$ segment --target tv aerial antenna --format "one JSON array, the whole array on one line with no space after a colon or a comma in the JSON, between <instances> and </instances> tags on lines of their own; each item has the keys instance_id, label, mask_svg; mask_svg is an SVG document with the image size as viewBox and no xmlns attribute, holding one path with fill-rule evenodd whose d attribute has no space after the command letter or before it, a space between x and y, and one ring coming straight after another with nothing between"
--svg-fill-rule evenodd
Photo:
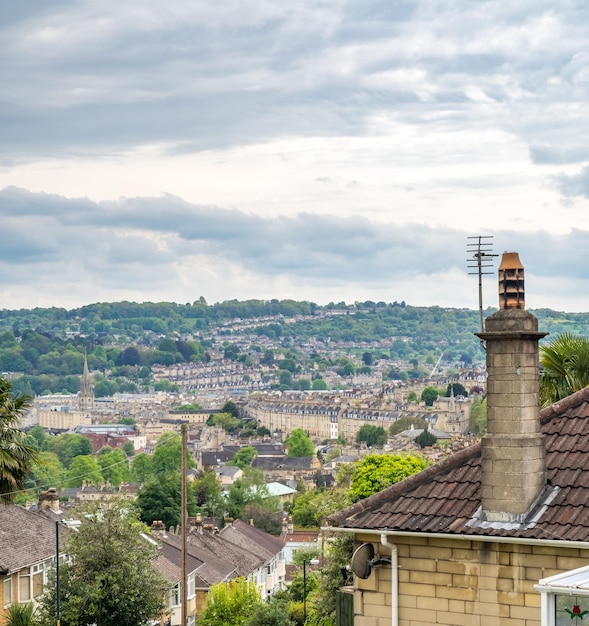
<instances>
[{"instance_id":1,"label":"tv aerial antenna","mask_svg":"<svg viewBox=\"0 0 589 626\"><path fill-rule=\"evenodd\" d=\"M467 237L467 254L472 255L467 260L467 266L469 270L469 275L478 275L479 310L480 326L480 331L484 333L483 312L482 279L483 275L491 275L494 273L493 269L493 258L499 256L492 253L493 241L492 243L493 236L478 236ZM492 271L488 271L490 267Z\"/></svg>"}]
</instances>

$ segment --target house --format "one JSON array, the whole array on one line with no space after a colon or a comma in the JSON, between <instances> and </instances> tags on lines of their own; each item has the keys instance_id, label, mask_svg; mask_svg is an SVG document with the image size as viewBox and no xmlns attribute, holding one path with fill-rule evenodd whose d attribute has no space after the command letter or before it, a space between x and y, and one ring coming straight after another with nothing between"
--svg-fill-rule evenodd
<instances>
[{"instance_id":1,"label":"house","mask_svg":"<svg viewBox=\"0 0 589 626\"><path fill-rule=\"evenodd\" d=\"M357 548L349 565L354 573L353 585L343 588L340 596L342 623L366 626L423 626L428 624L482 626L550 626L583 623L577 616L589 609L586 592L570 583L576 569L586 567L589 561L589 387L545 409L538 411L539 368L538 342L547 333L539 332L537 319L524 309L523 270L517 253L505 253L499 269L500 309L486 319L485 331L477 335L485 342L488 382L488 432L480 442L458 452L443 461L331 516L331 530L354 534Z\"/></svg>"},{"instance_id":2,"label":"house","mask_svg":"<svg viewBox=\"0 0 589 626\"><path fill-rule=\"evenodd\" d=\"M220 537L234 546L258 556L259 562L255 571L251 573L249 577L254 580L260 591L261 597L265 600L271 597L277 592L284 589L285 570L284 549L284 541L279 537L274 536L240 520L235 520L220 531Z\"/></svg>"},{"instance_id":3,"label":"house","mask_svg":"<svg viewBox=\"0 0 589 626\"><path fill-rule=\"evenodd\" d=\"M0 509L0 625L5 623L6 611L11 604L35 601L42 593L47 582L49 573L55 566L55 561L58 532L68 533L67 528L58 528L58 525L42 512L28 510L20 506L1 504Z\"/></svg>"}]
</instances>

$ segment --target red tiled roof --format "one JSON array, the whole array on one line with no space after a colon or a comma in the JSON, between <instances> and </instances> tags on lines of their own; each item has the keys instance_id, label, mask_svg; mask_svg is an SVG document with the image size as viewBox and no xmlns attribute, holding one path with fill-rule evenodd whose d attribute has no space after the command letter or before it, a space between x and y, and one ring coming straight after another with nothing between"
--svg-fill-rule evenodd
<instances>
[{"instance_id":1,"label":"red tiled roof","mask_svg":"<svg viewBox=\"0 0 589 626\"><path fill-rule=\"evenodd\" d=\"M329 521L333 527L362 529L489 536L505 536L548 540L589 541L589 386L540 412L541 430L546 437L547 461L547 486L545 495L521 524L482 523L476 515L481 506L481 447L479 443L458 452L447 459L420 472L332 516Z\"/></svg>"}]
</instances>

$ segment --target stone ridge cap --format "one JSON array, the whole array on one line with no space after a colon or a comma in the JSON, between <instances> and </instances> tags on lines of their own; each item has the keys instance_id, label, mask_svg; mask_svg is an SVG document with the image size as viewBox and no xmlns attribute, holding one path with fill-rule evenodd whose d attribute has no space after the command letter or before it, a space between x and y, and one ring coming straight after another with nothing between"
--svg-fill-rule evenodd
<instances>
[{"instance_id":1,"label":"stone ridge cap","mask_svg":"<svg viewBox=\"0 0 589 626\"><path fill-rule=\"evenodd\" d=\"M403 492L411 490L424 483L429 482L431 478L462 466L464 462L480 455L481 451L481 441L476 443L453 454L446 459L430 466L368 497L363 499L347 508L328 517L327 522L335 526L353 516L377 505L382 502L386 502L396 496L400 496Z\"/></svg>"},{"instance_id":2,"label":"stone ridge cap","mask_svg":"<svg viewBox=\"0 0 589 626\"><path fill-rule=\"evenodd\" d=\"M561 415L565 413L569 410L578 406L584 402L589 402L589 386L588 386L544 408L539 412L541 424L547 424L553 417Z\"/></svg>"}]
</instances>

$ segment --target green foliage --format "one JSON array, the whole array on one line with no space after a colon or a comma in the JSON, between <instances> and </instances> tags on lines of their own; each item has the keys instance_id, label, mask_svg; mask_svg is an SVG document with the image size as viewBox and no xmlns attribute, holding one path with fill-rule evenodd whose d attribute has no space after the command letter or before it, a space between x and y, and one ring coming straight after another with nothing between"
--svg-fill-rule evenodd
<instances>
[{"instance_id":1,"label":"green foliage","mask_svg":"<svg viewBox=\"0 0 589 626\"><path fill-rule=\"evenodd\" d=\"M66 486L72 488L81 487L84 482L91 485L97 486L102 484L104 480L101 471L101 467L92 455L81 455L74 458L71 463L69 468L66 473Z\"/></svg>"},{"instance_id":2,"label":"green foliage","mask_svg":"<svg viewBox=\"0 0 589 626\"><path fill-rule=\"evenodd\" d=\"M82 520L77 532L70 532L64 539L64 549L72 558L72 562L64 562L60 567L60 605L62 626L74 626L94 624L101 626L144 626L152 620L159 620L164 607L164 595L168 584L154 568L153 561L158 549L141 535L145 530L129 500L111 500L104 503L94 503L80 510L77 518ZM43 626L49 626L55 623L55 581L50 581L45 594L41 597L40 614Z\"/></svg>"},{"instance_id":3,"label":"green foliage","mask_svg":"<svg viewBox=\"0 0 589 626\"><path fill-rule=\"evenodd\" d=\"M233 484L229 486L226 492L225 505L225 509L227 516L235 519L243 519L246 506L250 504L257 504L275 511L279 508L276 500L268 497L268 491L265 480L265 476L261 470L249 467L244 469L244 473L242 478L236 480Z\"/></svg>"},{"instance_id":4,"label":"green foliage","mask_svg":"<svg viewBox=\"0 0 589 626\"><path fill-rule=\"evenodd\" d=\"M227 400L221 409L221 413L227 413L231 415L235 418L240 418L239 411L237 406L232 400Z\"/></svg>"},{"instance_id":5,"label":"green foliage","mask_svg":"<svg viewBox=\"0 0 589 626\"><path fill-rule=\"evenodd\" d=\"M349 565L354 545L354 537L352 533L339 535L328 541L325 561L318 573L318 587L316 591L307 602L308 610L308 615L306 626L336 626L336 593L343 583L341 568Z\"/></svg>"},{"instance_id":6,"label":"green foliage","mask_svg":"<svg viewBox=\"0 0 589 626\"><path fill-rule=\"evenodd\" d=\"M226 432L231 433L236 431L241 425L241 421L230 413L221 412L213 415L212 421L213 425L223 428Z\"/></svg>"},{"instance_id":7,"label":"green foliage","mask_svg":"<svg viewBox=\"0 0 589 626\"><path fill-rule=\"evenodd\" d=\"M251 615L244 623L244 626L292 626L293 624L290 618L289 611L289 605L287 601L273 598L271 600L255 606Z\"/></svg>"},{"instance_id":8,"label":"green foliage","mask_svg":"<svg viewBox=\"0 0 589 626\"><path fill-rule=\"evenodd\" d=\"M20 417L31 404L31 397L18 395L13 392L12 384L0 376L0 500L7 502L12 501L17 491L24 489L27 476L34 463L39 460L39 454L35 446L27 445L26 440L26 434L18 428Z\"/></svg>"},{"instance_id":9,"label":"green foliage","mask_svg":"<svg viewBox=\"0 0 589 626\"><path fill-rule=\"evenodd\" d=\"M143 483L153 475L152 461L151 457L144 452L142 452L133 458L131 469L131 476L134 482Z\"/></svg>"},{"instance_id":10,"label":"green foliage","mask_svg":"<svg viewBox=\"0 0 589 626\"><path fill-rule=\"evenodd\" d=\"M310 562L311 560L318 559L320 555L320 551L318 547L314 546L298 548L294 553L292 557L293 564L297 565L302 566L304 561Z\"/></svg>"},{"instance_id":11,"label":"green foliage","mask_svg":"<svg viewBox=\"0 0 589 626\"><path fill-rule=\"evenodd\" d=\"M47 451L55 453L59 458L63 465L68 469L73 459L77 456L91 455L93 451L90 440L76 433L73 434L65 433L55 437L47 437L43 443L43 449Z\"/></svg>"},{"instance_id":12,"label":"green foliage","mask_svg":"<svg viewBox=\"0 0 589 626\"><path fill-rule=\"evenodd\" d=\"M540 398L541 406L545 407L564 398L573 393L583 388L589 384L589 337L574 335L568 331L551 339L544 345L540 347L540 362L542 369L540 380Z\"/></svg>"},{"instance_id":13,"label":"green foliage","mask_svg":"<svg viewBox=\"0 0 589 626\"><path fill-rule=\"evenodd\" d=\"M376 426L369 424L364 424L358 430L355 439L357 443L365 442L368 447L379 446L383 446L387 440L387 434L382 426Z\"/></svg>"},{"instance_id":14,"label":"green foliage","mask_svg":"<svg viewBox=\"0 0 589 626\"><path fill-rule=\"evenodd\" d=\"M129 470L127 457L123 451L119 449L113 449L98 457L98 462L100 466L104 482L108 482L111 486L118 486L123 482L127 482L129 478Z\"/></svg>"},{"instance_id":15,"label":"green foliage","mask_svg":"<svg viewBox=\"0 0 589 626\"><path fill-rule=\"evenodd\" d=\"M244 469L250 466L253 460L258 454L256 449L252 446L246 446L240 448L236 453L233 459L229 464Z\"/></svg>"},{"instance_id":16,"label":"green foliage","mask_svg":"<svg viewBox=\"0 0 589 626\"><path fill-rule=\"evenodd\" d=\"M481 437L487 431L487 400L475 395L472 400L469 418L469 428L472 433Z\"/></svg>"},{"instance_id":17,"label":"green foliage","mask_svg":"<svg viewBox=\"0 0 589 626\"><path fill-rule=\"evenodd\" d=\"M36 615L35 606L31 603L15 603L8 606L6 618L5 626L38 626L38 620Z\"/></svg>"},{"instance_id":18,"label":"green foliage","mask_svg":"<svg viewBox=\"0 0 589 626\"><path fill-rule=\"evenodd\" d=\"M182 467L182 439L180 435L173 433L164 433L158 438L154 452L151 458L151 470L153 475L166 475L181 471ZM194 467L194 460L188 451L186 451L186 464L188 469Z\"/></svg>"},{"instance_id":19,"label":"green foliage","mask_svg":"<svg viewBox=\"0 0 589 626\"><path fill-rule=\"evenodd\" d=\"M137 505L140 511L140 519L150 526L154 520L162 521L166 528L175 527L181 523L181 474L177 472L172 474L162 474L149 480L139 490L137 496ZM196 513L195 495L193 490L187 488L188 514L192 516Z\"/></svg>"},{"instance_id":20,"label":"green foliage","mask_svg":"<svg viewBox=\"0 0 589 626\"><path fill-rule=\"evenodd\" d=\"M327 390L327 383L321 378L317 378L313 380L312 387L313 390Z\"/></svg>"},{"instance_id":21,"label":"green foliage","mask_svg":"<svg viewBox=\"0 0 589 626\"><path fill-rule=\"evenodd\" d=\"M434 445L437 441L437 437L430 432L426 426L421 434L415 438L415 443L422 448L428 447Z\"/></svg>"},{"instance_id":22,"label":"green foliage","mask_svg":"<svg viewBox=\"0 0 589 626\"><path fill-rule=\"evenodd\" d=\"M427 467L430 463L420 456L400 454L383 454L381 455L368 455L361 461L355 464L349 495L352 502L356 502L382 490L391 485Z\"/></svg>"},{"instance_id":23,"label":"green foliage","mask_svg":"<svg viewBox=\"0 0 589 626\"><path fill-rule=\"evenodd\" d=\"M224 509L224 503L222 500L222 486L216 474L213 470L206 470L199 473L199 476L193 481L192 486L196 501L196 505L210 515L216 516L222 513Z\"/></svg>"},{"instance_id":24,"label":"green foliage","mask_svg":"<svg viewBox=\"0 0 589 626\"><path fill-rule=\"evenodd\" d=\"M296 496L292 508L292 516L295 527L300 528L316 528L320 527L327 517L338 510L342 509L349 505L348 492L348 488L335 488L328 491L310 490Z\"/></svg>"},{"instance_id":25,"label":"green foliage","mask_svg":"<svg viewBox=\"0 0 589 626\"><path fill-rule=\"evenodd\" d=\"M241 517L242 521L248 523L252 522L255 527L274 536L279 536L282 531L282 517L274 515L275 511L264 504L250 503L245 506Z\"/></svg>"},{"instance_id":26,"label":"green foliage","mask_svg":"<svg viewBox=\"0 0 589 626\"><path fill-rule=\"evenodd\" d=\"M433 403L438 399L439 395L438 390L434 387L429 386L425 387L421 394L421 399L425 404L427 406L433 406Z\"/></svg>"},{"instance_id":27,"label":"green foliage","mask_svg":"<svg viewBox=\"0 0 589 626\"><path fill-rule=\"evenodd\" d=\"M400 433L406 430L410 430L412 426L416 429L421 429L427 427L427 421L421 418L417 417L407 416L403 416L394 422L389 428L389 434L393 436Z\"/></svg>"},{"instance_id":28,"label":"green foliage","mask_svg":"<svg viewBox=\"0 0 589 626\"><path fill-rule=\"evenodd\" d=\"M31 489L42 490L62 484L64 477L64 468L57 455L51 452L41 452L38 459L32 466L27 479L27 487Z\"/></svg>"},{"instance_id":29,"label":"green foliage","mask_svg":"<svg viewBox=\"0 0 589 626\"><path fill-rule=\"evenodd\" d=\"M197 626L242 626L251 615L263 603L254 581L238 578L228 582L211 586L207 596L207 604L197 620Z\"/></svg>"},{"instance_id":30,"label":"green foliage","mask_svg":"<svg viewBox=\"0 0 589 626\"><path fill-rule=\"evenodd\" d=\"M313 443L307 433L302 429L298 428L290 432L285 442L288 457L310 457L314 455L315 451Z\"/></svg>"},{"instance_id":31,"label":"green foliage","mask_svg":"<svg viewBox=\"0 0 589 626\"><path fill-rule=\"evenodd\" d=\"M451 390L453 390L454 397L461 396L468 398L469 394L466 388L460 383L450 383L447 387L445 394L446 398L451 396Z\"/></svg>"}]
</instances>

